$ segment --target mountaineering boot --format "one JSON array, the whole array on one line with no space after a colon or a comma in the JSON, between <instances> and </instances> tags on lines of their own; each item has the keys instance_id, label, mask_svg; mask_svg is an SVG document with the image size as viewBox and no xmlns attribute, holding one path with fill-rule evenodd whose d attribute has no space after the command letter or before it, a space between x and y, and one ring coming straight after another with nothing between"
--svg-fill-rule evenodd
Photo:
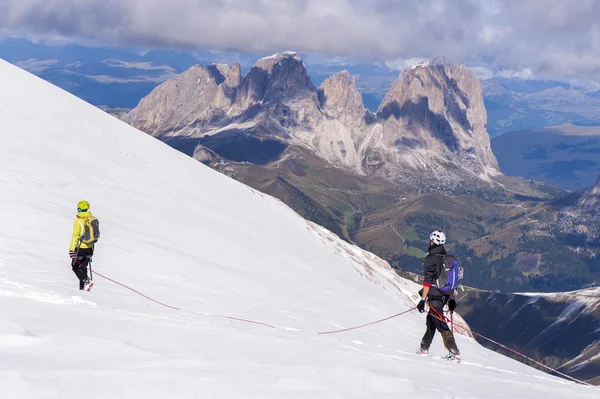
<instances>
[{"instance_id":1,"label":"mountaineering boot","mask_svg":"<svg viewBox=\"0 0 600 399\"><path fill-rule=\"evenodd\" d=\"M88 279L87 278L84 282L83 287L82 289L88 291L89 291L92 285L91 281Z\"/></svg>"},{"instance_id":2,"label":"mountaineering boot","mask_svg":"<svg viewBox=\"0 0 600 399\"><path fill-rule=\"evenodd\" d=\"M450 353L455 354L459 354L459 351L457 347L453 333L450 331L444 331L441 333L442 337L444 346Z\"/></svg>"},{"instance_id":3,"label":"mountaineering boot","mask_svg":"<svg viewBox=\"0 0 600 399\"><path fill-rule=\"evenodd\" d=\"M427 356L429 353L428 349L425 349L420 347L416 352L418 355Z\"/></svg>"},{"instance_id":4,"label":"mountaineering boot","mask_svg":"<svg viewBox=\"0 0 600 399\"><path fill-rule=\"evenodd\" d=\"M448 355L443 358L449 360L454 360L460 363L460 353L457 347L453 333L450 331L445 331L441 333L443 341L444 347L449 351Z\"/></svg>"},{"instance_id":5,"label":"mountaineering boot","mask_svg":"<svg viewBox=\"0 0 600 399\"><path fill-rule=\"evenodd\" d=\"M457 362L455 363L461 363L461 358L460 354L457 354L449 353L446 356L440 357L444 360Z\"/></svg>"}]
</instances>

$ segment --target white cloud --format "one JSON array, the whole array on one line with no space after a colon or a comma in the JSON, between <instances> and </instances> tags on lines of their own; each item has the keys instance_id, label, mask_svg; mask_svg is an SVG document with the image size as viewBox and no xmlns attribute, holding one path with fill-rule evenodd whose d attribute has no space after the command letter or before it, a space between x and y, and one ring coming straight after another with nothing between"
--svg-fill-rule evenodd
<instances>
[{"instance_id":1,"label":"white cloud","mask_svg":"<svg viewBox=\"0 0 600 399\"><path fill-rule=\"evenodd\" d=\"M236 52L274 52L289 49L331 56L378 60L402 60L440 56L466 61L479 60L494 70L531 70L532 74L574 79L600 79L600 0L457 0L451 1L427 0L178 0L5 0L0 3L0 30L22 32L39 37L57 37L80 41L100 41L113 45L136 45L150 47L173 47L191 49L214 49Z\"/></svg>"},{"instance_id":2,"label":"white cloud","mask_svg":"<svg viewBox=\"0 0 600 399\"><path fill-rule=\"evenodd\" d=\"M35 73L40 73L57 63L57 60L53 59L46 60L31 59L21 62L17 62L16 65L30 72Z\"/></svg>"},{"instance_id":3,"label":"white cloud","mask_svg":"<svg viewBox=\"0 0 600 399\"><path fill-rule=\"evenodd\" d=\"M409 58L399 58L395 60L391 60L384 62L388 67L395 70L400 70L411 67L415 65L423 63L429 60L429 58L419 57L413 57Z\"/></svg>"}]
</instances>

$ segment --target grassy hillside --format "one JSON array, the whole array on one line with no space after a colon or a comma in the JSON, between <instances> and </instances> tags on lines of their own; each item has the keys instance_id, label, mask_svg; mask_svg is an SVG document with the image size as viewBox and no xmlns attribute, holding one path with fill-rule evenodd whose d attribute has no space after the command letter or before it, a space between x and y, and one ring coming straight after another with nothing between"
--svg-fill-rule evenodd
<instances>
[{"instance_id":1,"label":"grassy hillside","mask_svg":"<svg viewBox=\"0 0 600 399\"><path fill-rule=\"evenodd\" d=\"M467 284L488 290L517 291L533 290L546 291L571 290L589 286L600 280L600 269L594 266L594 257L600 247L588 242L588 251L582 251L572 244L573 237L560 232L556 225L559 213L568 200L554 201L520 201L517 195L510 204L494 204L472 196L449 197L435 194L420 195L408 189L332 167L305 149L292 146L287 148L278 160L261 166L227 161L214 154L205 162L221 172L282 200L304 217L326 227L347 241L355 243L387 260L398 270L421 272L421 260L427 249L428 236L433 229L443 229L449 237L448 248L462 259L467 269Z\"/></svg>"}]
</instances>

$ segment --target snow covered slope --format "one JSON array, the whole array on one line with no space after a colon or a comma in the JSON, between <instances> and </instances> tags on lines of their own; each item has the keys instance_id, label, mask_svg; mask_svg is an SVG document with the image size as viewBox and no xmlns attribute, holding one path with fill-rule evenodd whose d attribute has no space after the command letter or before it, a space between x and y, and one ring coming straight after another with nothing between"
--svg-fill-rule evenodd
<instances>
[{"instance_id":1,"label":"snow covered slope","mask_svg":"<svg viewBox=\"0 0 600 399\"><path fill-rule=\"evenodd\" d=\"M414 355L424 328L424 315L413 313L363 329L324 336L316 332L361 324L409 309L413 304L408 296L419 287L398 277L377 258L345 243L305 221L280 202L243 186L24 71L0 61L0 382L2 398L376 398L534 398L597 398L598 391L551 377L485 349L463 336L457 340L466 361L459 365ZM97 276L94 292L80 294L67 255L76 202L86 198L101 221L102 235L93 264L96 271L182 310L165 308ZM223 318L218 314L269 323L276 328ZM439 337L432 348L434 356L444 354Z\"/></svg>"}]
</instances>

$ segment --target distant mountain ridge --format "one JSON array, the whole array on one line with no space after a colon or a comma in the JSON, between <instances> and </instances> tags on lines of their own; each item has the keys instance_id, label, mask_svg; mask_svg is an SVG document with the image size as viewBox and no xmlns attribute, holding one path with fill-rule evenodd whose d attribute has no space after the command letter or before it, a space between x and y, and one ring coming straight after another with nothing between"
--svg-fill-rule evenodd
<instances>
[{"instance_id":1,"label":"distant mountain ridge","mask_svg":"<svg viewBox=\"0 0 600 399\"><path fill-rule=\"evenodd\" d=\"M562 82L527 79L511 79L493 78L482 82L483 92L486 108L490 117L488 131L494 136L513 131L544 128L544 127L569 123L592 126L600 126L600 99L595 92L582 87L578 87Z\"/></svg>"},{"instance_id":2,"label":"distant mountain ridge","mask_svg":"<svg viewBox=\"0 0 600 399\"><path fill-rule=\"evenodd\" d=\"M113 108L132 108L157 85L185 70L200 60L187 52L155 50L142 53L126 49L121 49L72 45L52 46L21 39L12 38L0 41L0 57L48 81L95 105Z\"/></svg>"},{"instance_id":3,"label":"distant mountain ridge","mask_svg":"<svg viewBox=\"0 0 600 399\"><path fill-rule=\"evenodd\" d=\"M157 85L199 62L203 64L240 62L243 70L247 71L262 54L238 54L204 51L194 52L182 51L95 47L75 45L50 45L17 38L0 39L0 57L27 70L93 104L107 109L116 108L132 108ZM571 123L586 125L598 125L598 115L590 105L600 98L598 89L589 89L555 81L496 77L482 82L484 99L488 114L488 130L492 136L511 131ZM319 86L332 74L346 68L357 80L357 86L366 107L372 112L376 111L400 73L382 62L358 63L351 61L328 60L308 55L308 73L314 85ZM560 98L544 98L545 94L529 99L528 95L541 92L560 86L573 94L582 93L570 100L568 112L560 108ZM502 87L506 92L504 98L494 98L494 88L488 89L489 84Z\"/></svg>"},{"instance_id":4,"label":"distant mountain ridge","mask_svg":"<svg viewBox=\"0 0 600 399\"><path fill-rule=\"evenodd\" d=\"M205 64L238 61L246 71L253 66L255 60L264 54L239 54L205 51L150 50L125 48L95 47L76 45L57 45L17 38L0 38L0 57L27 70L93 104L107 109L116 108L132 108L157 85L199 62ZM382 63L358 63L350 62L341 67L347 69L354 75L359 77L359 87L369 108L375 110L399 72L391 69ZM333 72L338 72L341 68L318 58L310 57L309 74L314 82L319 85Z\"/></svg>"},{"instance_id":5,"label":"distant mountain ridge","mask_svg":"<svg viewBox=\"0 0 600 399\"><path fill-rule=\"evenodd\" d=\"M227 76L216 66L195 66L175 78L160 85L123 119L134 126L164 140L183 139L193 140L234 161L247 161L249 154L244 154L245 148L260 146L269 148L269 153L260 157L267 163L282 154L271 149L297 144L310 149L334 166L348 169L363 175L373 176L423 192L442 192L448 194L478 193L489 198L502 199L505 188L494 180L500 174L485 127L486 117L479 81L471 70L461 65L449 65L436 61L406 69L400 75L375 113L368 111L356 86L356 81L345 71L330 76L318 89L313 85L303 62L296 53L288 52L260 59L240 81L237 75L233 85L225 83ZM524 187L523 194L545 197L549 194L520 182L512 185ZM262 144L247 144L258 139Z\"/></svg>"},{"instance_id":6,"label":"distant mountain ridge","mask_svg":"<svg viewBox=\"0 0 600 399\"><path fill-rule=\"evenodd\" d=\"M459 298L459 303L466 305L461 308L461 313L473 329L481 331L492 339L500 340L510 347L527 353L538 360L567 374L596 385L600 385L600 288L545 294L534 293L518 294L506 294L469 290ZM482 345L489 346L489 342L481 341ZM502 352L508 356L515 356L509 352Z\"/></svg>"},{"instance_id":7,"label":"distant mountain ridge","mask_svg":"<svg viewBox=\"0 0 600 399\"><path fill-rule=\"evenodd\" d=\"M595 183L600 170L600 127L586 126L565 125L511 132L492 138L492 148L498 160L501 169L505 174L543 181L553 184L568 190L575 190L589 187Z\"/></svg>"}]
</instances>

